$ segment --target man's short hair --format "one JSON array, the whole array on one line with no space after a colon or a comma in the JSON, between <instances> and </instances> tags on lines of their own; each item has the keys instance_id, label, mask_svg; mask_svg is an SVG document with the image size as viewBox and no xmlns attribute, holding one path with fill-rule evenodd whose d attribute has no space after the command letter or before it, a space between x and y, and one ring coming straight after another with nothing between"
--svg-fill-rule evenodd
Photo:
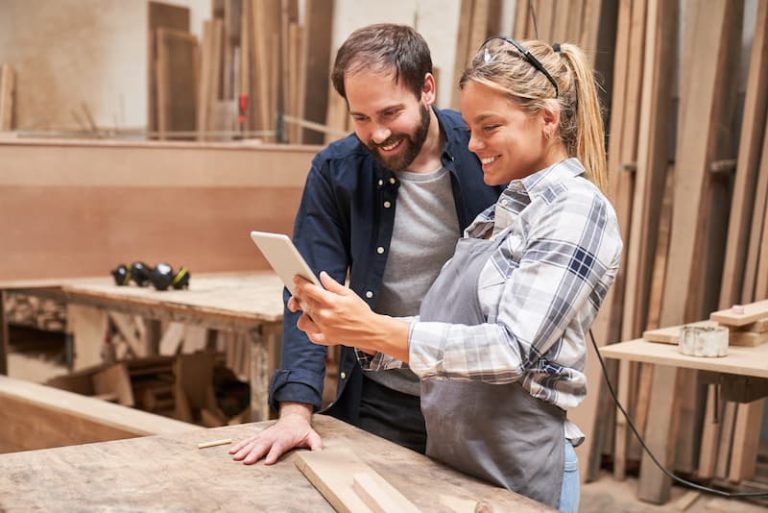
<instances>
[{"instance_id":1,"label":"man's short hair","mask_svg":"<svg viewBox=\"0 0 768 513\"><path fill-rule=\"evenodd\" d=\"M332 74L332 83L337 92L346 99L344 80L345 76L364 70L385 72L393 70L396 83L401 83L419 98L424 84L426 74L432 72L432 62L429 48L422 36L409 26L393 24L375 24L355 30L337 51Z\"/></svg>"}]
</instances>

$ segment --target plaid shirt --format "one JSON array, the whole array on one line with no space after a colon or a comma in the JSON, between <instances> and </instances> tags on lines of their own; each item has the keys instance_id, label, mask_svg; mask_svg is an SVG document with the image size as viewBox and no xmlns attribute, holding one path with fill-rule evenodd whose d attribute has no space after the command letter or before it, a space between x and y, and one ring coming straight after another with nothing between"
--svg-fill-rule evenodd
<instances>
[{"instance_id":1,"label":"plaid shirt","mask_svg":"<svg viewBox=\"0 0 768 513\"><path fill-rule=\"evenodd\" d=\"M609 202L592 183L579 176L585 171L577 159L571 158L509 184L497 203L478 216L465 232L465 237L484 238L490 231L492 239L505 238L503 242L484 266L479 276L478 299L487 323L473 326L433 322L413 321L410 326L409 345L410 368L422 379L442 379L475 380L502 385L518 381L531 395L565 409L575 407L586 395L585 361L587 332L618 270L622 246L615 212ZM370 357L358 353L365 370L383 370L399 367L402 363L380 353Z\"/></svg>"}]
</instances>

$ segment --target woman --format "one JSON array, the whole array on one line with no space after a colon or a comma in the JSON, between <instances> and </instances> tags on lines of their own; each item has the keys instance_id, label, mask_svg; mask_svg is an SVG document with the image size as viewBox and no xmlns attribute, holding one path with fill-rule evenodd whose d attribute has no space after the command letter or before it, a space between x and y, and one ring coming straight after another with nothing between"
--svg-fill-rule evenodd
<instances>
[{"instance_id":1,"label":"woman","mask_svg":"<svg viewBox=\"0 0 768 513\"><path fill-rule=\"evenodd\" d=\"M567 418L565 410L576 406L586 395L585 365L587 332L618 270L622 245L614 211L600 190L605 184L604 134L595 83L584 54L575 46L515 41L497 36L486 41L460 80L462 114L471 132L469 149L481 159L485 182L490 185L509 184L495 205L479 216L467 230L422 303L419 319L397 319L375 314L352 292L321 273L324 290L298 279L296 296L288 306L296 312L299 299L306 308L299 325L315 343L356 346L364 369L388 369L407 364L421 378L421 402L428 433L427 454L458 469L566 511L578 510L579 480L574 447L584 436Z\"/></svg>"}]
</instances>

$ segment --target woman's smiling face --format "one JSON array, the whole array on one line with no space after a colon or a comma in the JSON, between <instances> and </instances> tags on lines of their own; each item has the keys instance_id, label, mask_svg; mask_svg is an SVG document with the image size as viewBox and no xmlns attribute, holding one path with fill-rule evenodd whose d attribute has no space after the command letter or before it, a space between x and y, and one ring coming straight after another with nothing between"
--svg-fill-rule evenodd
<instances>
[{"instance_id":1,"label":"woman's smiling face","mask_svg":"<svg viewBox=\"0 0 768 513\"><path fill-rule=\"evenodd\" d=\"M544 133L552 128L547 126L546 115L541 111L535 114L528 114L502 93L485 85L470 81L465 84L461 96L461 113L471 133L468 148L481 159L485 184L490 185L504 185L513 180L523 178L548 166L549 142Z\"/></svg>"}]
</instances>

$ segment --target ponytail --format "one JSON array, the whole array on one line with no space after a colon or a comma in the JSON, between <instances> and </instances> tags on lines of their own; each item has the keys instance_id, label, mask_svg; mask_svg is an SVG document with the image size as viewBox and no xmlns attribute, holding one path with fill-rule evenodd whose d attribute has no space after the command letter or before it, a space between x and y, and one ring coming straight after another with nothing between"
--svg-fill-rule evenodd
<instances>
[{"instance_id":1,"label":"ponytail","mask_svg":"<svg viewBox=\"0 0 768 513\"><path fill-rule=\"evenodd\" d=\"M575 150L576 156L586 169L587 176L602 192L606 193L607 183L607 172L604 125L594 77L592 70L583 51L578 47L572 44L562 44L561 52L574 76L573 86L575 90L575 117L576 133Z\"/></svg>"}]
</instances>

